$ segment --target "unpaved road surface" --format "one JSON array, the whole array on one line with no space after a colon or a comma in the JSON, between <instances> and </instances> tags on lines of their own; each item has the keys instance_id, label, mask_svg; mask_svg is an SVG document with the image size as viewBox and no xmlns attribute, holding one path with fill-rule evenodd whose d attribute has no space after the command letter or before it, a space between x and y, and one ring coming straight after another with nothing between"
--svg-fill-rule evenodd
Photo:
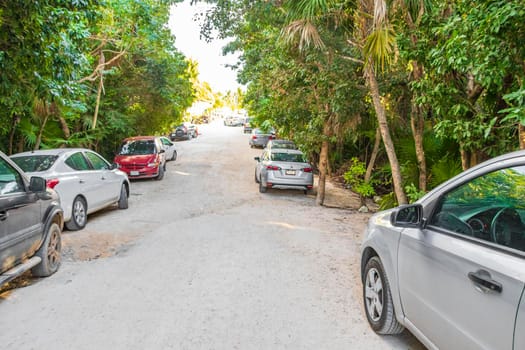
<instances>
[{"instance_id":1,"label":"unpaved road surface","mask_svg":"<svg viewBox=\"0 0 525 350\"><path fill-rule=\"evenodd\" d=\"M136 181L132 183L129 210L112 208L90 216L86 229L76 232L64 231L64 261L59 271L49 278L38 280L24 278L2 290L0 299L0 349L319 349L424 349L409 333L396 337L379 337L373 333L366 322L361 305L361 284L358 273L361 236L369 215L347 210L315 206L314 195L305 196L301 191L270 191L261 195L254 181L254 157L262 152L248 147L248 135L243 135L242 130L215 123L201 127L202 135L193 140L177 143L178 161L168 163L166 177L161 181Z\"/></svg>"}]
</instances>

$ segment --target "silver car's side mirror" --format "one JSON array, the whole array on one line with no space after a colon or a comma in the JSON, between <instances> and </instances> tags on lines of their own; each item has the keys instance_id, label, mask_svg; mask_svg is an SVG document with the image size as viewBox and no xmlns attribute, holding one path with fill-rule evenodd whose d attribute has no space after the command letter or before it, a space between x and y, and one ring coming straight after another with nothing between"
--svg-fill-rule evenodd
<instances>
[{"instance_id":1,"label":"silver car's side mirror","mask_svg":"<svg viewBox=\"0 0 525 350\"><path fill-rule=\"evenodd\" d=\"M414 204L408 205L401 206L395 209L392 213L390 219L392 225L399 227L421 227L424 221L422 217L423 213L423 207L419 204Z\"/></svg>"},{"instance_id":2,"label":"silver car's side mirror","mask_svg":"<svg viewBox=\"0 0 525 350\"><path fill-rule=\"evenodd\" d=\"M254 157L254 160L258 161L259 163L260 161L260 157Z\"/></svg>"}]
</instances>

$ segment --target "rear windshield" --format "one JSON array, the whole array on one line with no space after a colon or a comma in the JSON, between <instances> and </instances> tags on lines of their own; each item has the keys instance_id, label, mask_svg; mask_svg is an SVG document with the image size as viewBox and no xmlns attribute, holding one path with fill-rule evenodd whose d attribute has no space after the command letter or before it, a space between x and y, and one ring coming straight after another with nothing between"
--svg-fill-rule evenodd
<instances>
[{"instance_id":1,"label":"rear windshield","mask_svg":"<svg viewBox=\"0 0 525 350\"><path fill-rule=\"evenodd\" d=\"M119 154L122 155L144 155L157 153L155 151L155 145L154 140L135 140L133 141L126 142L122 144Z\"/></svg>"},{"instance_id":2,"label":"rear windshield","mask_svg":"<svg viewBox=\"0 0 525 350\"><path fill-rule=\"evenodd\" d=\"M13 157L12 160L25 172L40 172L49 170L54 163L58 157L57 155L30 155L28 156Z\"/></svg>"},{"instance_id":3,"label":"rear windshield","mask_svg":"<svg viewBox=\"0 0 525 350\"><path fill-rule=\"evenodd\" d=\"M275 161L292 162L306 162L306 160L303 154L291 153L272 153L271 156L271 160Z\"/></svg>"}]
</instances>

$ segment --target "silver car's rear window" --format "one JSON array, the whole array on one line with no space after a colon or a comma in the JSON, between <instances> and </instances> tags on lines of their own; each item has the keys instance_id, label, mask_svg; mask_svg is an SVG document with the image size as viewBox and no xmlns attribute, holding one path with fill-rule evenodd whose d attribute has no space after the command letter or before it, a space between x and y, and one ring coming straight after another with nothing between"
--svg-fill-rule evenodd
<instances>
[{"instance_id":1,"label":"silver car's rear window","mask_svg":"<svg viewBox=\"0 0 525 350\"><path fill-rule=\"evenodd\" d=\"M304 155L295 153L272 153L271 156L271 160L273 161L294 162L305 162L305 160Z\"/></svg>"},{"instance_id":2,"label":"silver car's rear window","mask_svg":"<svg viewBox=\"0 0 525 350\"><path fill-rule=\"evenodd\" d=\"M40 172L49 170L55 162L58 157L57 155L31 155L29 156L13 157L12 160L25 172Z\"/></svg>"}]
</instances>

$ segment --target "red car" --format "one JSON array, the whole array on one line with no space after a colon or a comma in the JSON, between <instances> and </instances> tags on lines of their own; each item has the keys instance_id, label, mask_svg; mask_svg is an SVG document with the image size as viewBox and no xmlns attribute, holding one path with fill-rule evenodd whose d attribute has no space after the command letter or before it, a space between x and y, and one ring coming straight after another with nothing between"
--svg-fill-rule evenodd
<instances>
[{"instance_id":1,"label":"red car","mask_svg":"<svg viewBox=\"0 0 525 350\"><path fill-rule=\"evenodd\" d=\"M119 153L114 157L114 162L118 165L119 169L127 173L129 179L153 178L160 180L163 178L166 167L165 151L158 136L137 136L123 140Z\"/></svg>"}]
</instances>

